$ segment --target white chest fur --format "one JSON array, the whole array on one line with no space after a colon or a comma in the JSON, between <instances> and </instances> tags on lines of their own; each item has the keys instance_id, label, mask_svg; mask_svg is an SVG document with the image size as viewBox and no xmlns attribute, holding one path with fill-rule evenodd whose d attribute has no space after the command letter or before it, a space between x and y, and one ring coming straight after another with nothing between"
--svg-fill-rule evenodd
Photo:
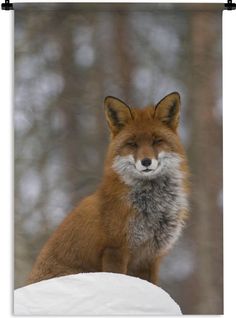
<instances>
[{"instance_id":1,"label":"white chest fur","mask_svg":"<svg viewBox=\"0 0 236 318\"><path fill-rule=\"evenodd\" d=\"M130 220L129 227L129 243L132 249L147 243L150 242L150 246L156 252L169 249L180 235L183 223L179 216L180 212L188 207L187 197L182 187L182 178L180 170L173 170L166 173L162 174L153 180L139 180L131 189L129 196L129 200L132 206L135 210L135 216Z\"/></svg>"}]
</instances>

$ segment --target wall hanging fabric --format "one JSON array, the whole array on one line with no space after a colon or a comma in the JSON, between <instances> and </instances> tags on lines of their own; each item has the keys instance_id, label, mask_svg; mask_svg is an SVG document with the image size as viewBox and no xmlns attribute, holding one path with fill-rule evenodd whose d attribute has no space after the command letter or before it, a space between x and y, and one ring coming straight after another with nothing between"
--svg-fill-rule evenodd
<instances>
[{"instance_id":1,"label":"wall hanging fabric","mask_svg":"<svg viewBox=\"0 0 236 318\"><path fill-rule=\"evenodd\" d=\"M15 105L14 109L15 151L15 314L43 314L63 313L74 314L164 314L178 313L191 314L223 314L223 307L222 160L222 4L45 4L23 4L15 4ZM62 308L64 298L64 305L74 299L73 310ZM62 221L74 209L71 217L51 236ZM92 193L97 193L78 207L77 203ZM185 149L190 173L188 178L183 148ZM99 275L91 273L100 271L119 273ZM142 291L146 291L146 301L141 302ZM161 255L160 276L156 277ZM68 299L62 295L71 289ZM183 228L184 214L189 215ZM73 289L80 298L74 298ZM139 110L150 104L146 111ZM110 129L113 137L108 138ZM110 150L106 158L108 144ZM188 191L187 178L190 184Z\"/></svg>"}]
</instances>

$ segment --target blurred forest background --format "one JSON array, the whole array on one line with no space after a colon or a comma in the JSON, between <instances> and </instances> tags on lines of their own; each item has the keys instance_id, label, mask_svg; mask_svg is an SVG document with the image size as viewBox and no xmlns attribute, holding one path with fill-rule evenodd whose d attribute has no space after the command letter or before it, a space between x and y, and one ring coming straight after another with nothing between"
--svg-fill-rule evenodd
<instances>
[{"instance_id":1,"label":"blurred forest background","mask_svg":"<svg viewBox=\"0 0 236 318\"><path fill-rule=\"evenodd\" d=\"M103 100L106 95L113 95L137 107L156 102L172 91L179 91L182 98L182 108L180 133L188 155L192 177L191 216L182 237L162 264L160 285L177 301L185 314L221 314L223 310L222 235L223 204L222 199L222 131L221 16L222 5L196 4L185 5L181 4L105 4L47 4L33 5L15 4L15 104L14 115L15 137L15 288L22 287L38 253L52 232L79 200L94 191L102 176L103 162L109 138L103 111Z\"/></svg>"}]
</instances>

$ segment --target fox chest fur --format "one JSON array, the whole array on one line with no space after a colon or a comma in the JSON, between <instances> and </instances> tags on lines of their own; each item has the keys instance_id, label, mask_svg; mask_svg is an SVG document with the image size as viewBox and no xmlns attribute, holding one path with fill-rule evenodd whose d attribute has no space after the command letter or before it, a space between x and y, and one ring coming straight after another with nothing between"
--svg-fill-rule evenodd
<instances>
[{"instance_id":1,"label":"fox chest fur","mask_svg":"<svg viewBox=\"0 0 236 318\"><path fill-rule=\"evenodd\" d=\"M139 181L138 183L133 186L129 194L129 200L135 212L129 223L129 232L128 239L131 249L134 249L148 243L150 249L155 253L160 253L169 249L178 238L184 224L182 219L180 217L180 212L187 208L187 200L186 195L182 188L181 181L179 177L179 172L171 176L161 176L156 180Z\"/></svg>"}]
</instances>

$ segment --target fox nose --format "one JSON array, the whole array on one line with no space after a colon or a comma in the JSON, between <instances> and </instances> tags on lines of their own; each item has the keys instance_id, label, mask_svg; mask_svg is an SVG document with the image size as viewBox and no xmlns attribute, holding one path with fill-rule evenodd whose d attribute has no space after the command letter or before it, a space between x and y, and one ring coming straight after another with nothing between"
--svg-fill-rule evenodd
<instances>
[{"instance_id":1,"label":"fox nose","mask_svg":"<svg viewBox=\"0 0 236 318\"><path fill-rule=\"evenodd\" d=\"M141 160L141 164L146 167L150 166L152 162L152 160L148 158L145 158Z\"/></svg>"}]
</instances>

